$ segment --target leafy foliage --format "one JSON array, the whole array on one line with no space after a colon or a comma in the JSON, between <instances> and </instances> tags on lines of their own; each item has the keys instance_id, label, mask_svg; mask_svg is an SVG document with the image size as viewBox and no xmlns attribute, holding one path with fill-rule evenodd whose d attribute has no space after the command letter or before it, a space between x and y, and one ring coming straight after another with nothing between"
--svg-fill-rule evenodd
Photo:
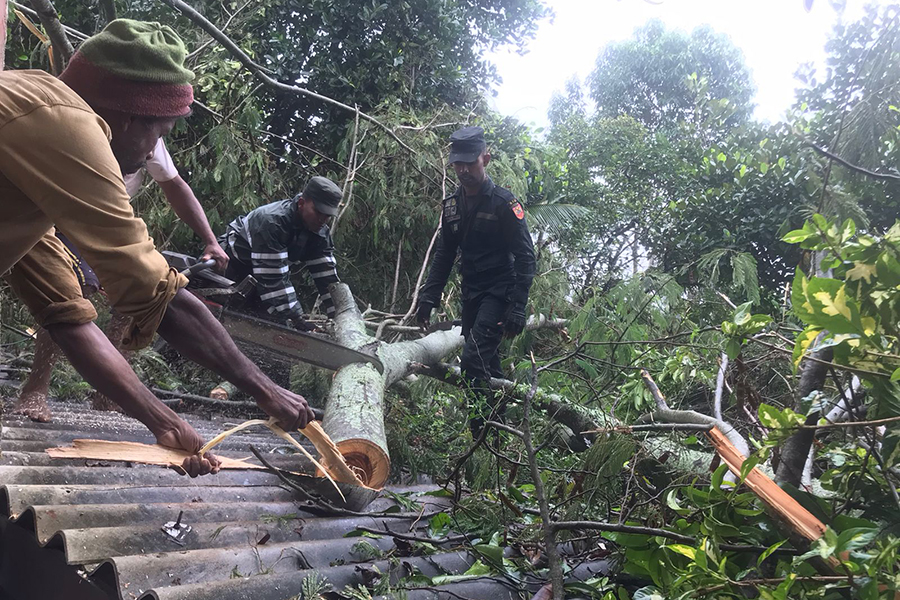
<instances>
[{"instance_id":1,"label":"leafy foliage","mask_svg":"<svg viewBox=\"0 0 900 600\"><path fill-rule=\"evenodd\" d=\"M246 70L182 18L151 0L119 2L121 16L159 19L176 27L195 51L189 63L197 75L197 111L177 126L169 145L183 174L203 202L214 230L257 205L294 195L312 174L325 174L347 188L346 205L335 227L339 272L363 305L392 316L406 312L439 218L438 202L457 185L445 166L447 134L464 123L485 126L493 158L488 172L522 201L535 235L540 275L532 288L531 311L570 318L566 331L528 332L509 344L505 372L526 379L538 367L534 457L554 520L588 520L619 526L617 531L561 531L567 569L586 561L616 559L610 575L566 586L572 594L605 600L677 598L892 598L898 589L900 435L896 421L819 428L802 488L785 488L828 529L808 547L791 538L741 481L752 467L777 470L789 440L830 415L855 422L900 416L900 226L896 222L897 182L865 177L812 147L813 142L862 167L890 174L897 164L898 8L872 7L859 22L839 26L828 46L829 68L821 79L807 69L799 101L783 122L765 125L751 119L753 87L738 48L706 27L685 35L652 23L602 50L586 87L574 80L553 101L547 135L484 109L480 98L496 79L484 51L506 45L522 50L548 9L536 0L409 0L392 4L318 0L302 7L287 1L194 3L272 74L374 114L414 150L409 152L384 130L310 98L262 89ZM428 536L443 539L463 530L476 561L464 575L405 573L400 586L434 586L489 576L515 581L546 579L543 532L526 448L516 435L499 431L460 468L460 483L470 492L457 505L428 519ZM466 426L467 391L422 377L389 391L386 420L395 479L444 481L473 442ZM670 410L721 416L755 451L732 483L702 433L627 429L661 408L644 383L641 368L653 374ZM134 202L160 247L196 252L196 240L174 217L155 186L147 185ZM204 372L147 351L135 360L140 377L163 387L186 385L204 393L214 381ZM46 67L46 50L14 23L7 52L9 65ZM101 27L95 2L56 1L64 23L90 33ZM827 347L829 379L804 399L795 391L812 355ZM347 597L367 598L399 592L386 572L367 570L369 585L343 590ZM397 563L397 550L384 552L357 530L356 557ZM28 338L4 329L3 350L27 366ZM31 322L18 305L3 304L3 322L24 330ZM79 395L85 385L70 371L59 371L55 386ZM329 378L295 371L294 380L305 394ZM443 311L458 316L459 282L452 281ZM522 406L511 400L505 418L512 427L524 427ZM304 580L304 599L328 593L320 580ZM425 540L410 547L426 555L439 549ZM413 511L412 498L397 495L396 502ZM722 352L730 359L718 383Z\"/></svg>"},{"instance_id":2,"label":"leafy foliage","mask_svg":"<svg viewBox=\"0 0 900 600\"><path fill-rule=\"evenodd\" d=\"M693 76L706 79L710 95L717 99L729 99L738 107L729 124L739 124L749 117L753 90L749 74L739 50L726 38L705 27L698 28L689 35L666 30L660 21L653 21L638 29L629 41L609 45L601 51L591 78L591 94L603 118L630 115L652 131L674 127L697 119L694 97L687 79Z\"/></svg>"}]
</instances>

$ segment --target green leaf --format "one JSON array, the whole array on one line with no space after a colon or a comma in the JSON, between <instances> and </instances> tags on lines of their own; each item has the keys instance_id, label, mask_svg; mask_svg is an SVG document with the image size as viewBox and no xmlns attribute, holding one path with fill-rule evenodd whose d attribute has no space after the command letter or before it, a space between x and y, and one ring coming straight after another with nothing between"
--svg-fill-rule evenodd
<instances>
[{"instance_id":1,"label":"green leaf","mask_svg":"<svg viewBox=\"0 0 900 600\"><path fill-rule=\"evenodd\" d=\"M521 491L516 487L511 485L507 487L507 489L510 497L514 498L517 502L522 503L526 502L527 499Z\"/></svg>"},{"instance_id":2,"label":"green leaf","mask_svg":"<svg viewBox=\"0 0 900 600\"><path fill-rule=\"evenodd\" d=\"M739 326L746 324L750 319L750 310L753 302L746 302L736 307L733 318L734 323Z\"/></svg>"},{"instance_id":3,"label":"green leaf","mask_svg":"<svg viewBox=\"0 0 900 600\"><path fill-rule=\"evenodd\" d=\"M465 571L464 575L471 576L481 576L488 575L492 573L492 569L478 560L466 571Z\"/></svg>"},{"instance_id":4,"label":"green leaf","mask_svg":"<svg viewBox=\"0 0 900 600\"><path fill-rule=\"evenodd\" d=\"M741 352L742 346L742 342L740 338L730 338L726 344L725 350L730 360L734 360Z\"/></svg>"},{"instance_id":5,"label":"green leaf","mask_svg":"<svg viewBox=\"0 0 900 600\"><path fill-rule=\"evenodd\" d=\"M780 410L773 406L761 402L758 410L758 414L761 424L765 427L771 429L787 429L795 427L805 421L803 416L789 409Z\"/></svg>"},{"instance_id":6,"label":"green leaf","mask_svg":"<svg viewBox=\"0 0 900 600\"><path fill-rule=\"evenodd\" d=\"M892 374L890 379L892 380L890 381L896 381L900 380L900 368L897 368Z\"/></svg>"},{"instance_id":7,"label":"green leaf","mask_svg":"<svg viewBox=\"0 0 900 600\"><path fill-rule=\"evenodd\" d=\"M383 537L380 535L371 533L371 532L356 529L347 533L342 537L363 537L375 539L380 539Z\"/></svg>"},{"instance_id":8,"label":"green leaf","mask_svg":"<svg viewBox=\"0 0 900 600\"><path fill-rule=\"evenodd\" d=\"M821 232L827 232L831 227L831 225L826 218L821 214L817 213L812 216L812 221Z\"/></svg>"},{"instance_id":9,"label":"green leaf","mask_svg":"<svg viewBox=\"0 0 900 600\"><path fill-rule=\"evenodd\" d=\"M838 536L836 544L836 552L852 551L867 546L874 540L878 533L878 529L874 528L854 528L841 532Z\"/></svg>"},{"instance_id":10,"label":"green leaf","mask_svg":"<svg viewBox=\"0 0 900 600\"><path fill-rule=\"evenodd\" d=\"M429 527L432 537L443 537L448 533L452 524L452 519L447 513L441 512L432 517L429 522Z\"/></svg>"},{"instance_id":11,"label":"green leaf","mask_svg":"<svg viewBox=\"0 0 900 600\"><path fill-rule=\"evenodd\" d=\"M761 162L759 166L760 172L764 175L768 172L769 168L769 164L765 162Z\"/></svg>"},{"instance_id":12,"label":"green leaf","mask_svg":"<svg viewBox=\"0 0 900 600\"><path fill-rule=\"evenodd\" d=\"M833 334L857 334L863 336L869 335L861 322L858 305L855 300L847 294L847 290L843 282L835 279L817 277L810 280L806 288L806 299L811 311L803 320L811 325L815 325L827 330Z\"/></svg>"},{"instance_id":13,"label":"green leaf","mask_svg":"<svg viewBox=\"0 0 900 600\"><path fill-rule=\"evenodd\" d=\"M876 272L879 282L891 287L900 285L900 263L890 252L882 252L876 261Z\"/></svg>"},{"instance_id":14,"label":"green leaf","mask_svg":"<svg viewBox=\"0 0 900 600\"><path fill-rule=\"evenodd\" d=\"M740 483L744 482L751 471L759 464L760 458L757 454L753 454L744 461L741 467L740 472Z\"/></svg>"},{"instance_id":15,"label":"green leaf","mask_svg":"<svg viewBox=\"0 0 900 600\"><path fill-rule=\"evenodd\" d=\"M802 242L817 234L814 232L808 231L804 229L797 229L789 232L782 237L782 241L790 244L794 244Z\"/></svg>"},{"instance_id":16,"label":"green leaf","mask_svg":"<svg viewBox=\"0 0 900 600\"><path fill-rule=\"evenodd\" d=\"M767 558L779 548L789 540L785 539L772 545L763 552L759 557L757 561L757 567L759 567L765 560Z\"/></svg>"},{"instance_id":17,"label":"green leaf","mask_svg":"<svg viewBox=\"0 0 900 600\"><path fill-rule=\"evenodd\" d=\"M841 243L846 242L854 236L856 232L856 228L855 224L853 220L848 218L843 222L841 230Z\"/></svg>"},{"instance_id":18,"label":"green leaf","mask_svg":"<svg viewBox=\"0 0 900 600\"><path fill-rule=\"evenodd\" d=\"M686 545L680 544L672 544L665 546L668 549L687 557L693 561L696 559L697 549Z\"/></svg>"},{"instance_id":19,"label":"green leaf","mask_svg":"<svg viewBox=\"0 0 900 600\"><path fill-rule=\"evenodd\" d=\"M769 315L757 314L752 316L745 326L745 335L753 335L759 332L773 320Z\"/></svg>"},{"instance_id":20,"label":"green leaf","mask_svg":"<svg viewBox=\"0 0 900 600\"><path fill-rule=\"evenodd\" d=\"M722 487L725 475L728 471L728 466L723 463L718 466L714 472L711 478L711 482L710 487L713 489L718 489Z\"/></svg>"},{"instance_id":21,"label":"green leaf","mask_svg":"<svg viewBox=\"0 0 900 600\"><path fill-rule=\"evenodd\" d=\"M805 355L808 349L822 331L821 328L810 326L801 332L796 338L792 358L793 365L795 373L799 366L800 362Z\"/></svg>"},{"instance_id":22,"label":"green leaf","mask_svg":"<svg viewBox=\"0 0 900 600\"><path fill-rule=\"evenodd\" d=\"M441 488L436 490L424 493L421 495L430 496L444 498L452 498L454 494L449 490L445 488Z\"/></svg>"},{"instance_id":23,"label":"green leaf","mask_svg":"<svg viewBox=\"0 0 900 600\"><path fill-rule=\"evenodd\" d=\"M666 600L666 596L655 586L646 586L635 591L633 595L633 600Z\"/></svg>"},{"instance_id":24,"label":"green leaf","mask_svg":"<svg viewBox=\"0 0 900 600\"><path fill-rule=\"evenodd\" d=\"M474 549L488 561L492 565L497 568L502 568L503 564L503 547L485 544L478 544L474 545Z\"/></svg>"}]
</instances>

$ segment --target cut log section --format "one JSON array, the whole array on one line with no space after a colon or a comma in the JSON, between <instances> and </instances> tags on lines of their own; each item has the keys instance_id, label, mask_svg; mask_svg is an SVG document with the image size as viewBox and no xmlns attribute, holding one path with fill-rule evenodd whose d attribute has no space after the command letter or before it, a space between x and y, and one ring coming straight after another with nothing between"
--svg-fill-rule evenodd
<instances>
[{"instance_id":1,"label":"cut log section","mask_svg":"<svg viewBox=\"0 0 900 600\"><path fill-rule=\"evenodd\" d=\"M343 367L336 373L328 396L323 427L348 465L364 484L375 489L382 488L388 479L391 470L384 425L383 412L384 391L387 385L386 374L380 373L371 364L355 363ZM336 308L335 331L337 341L343 345L358 350L376 341L366 333L362 316L358 309L348 286L344 284L333 284L330 290Z\"/></svg>"}]
</instances>

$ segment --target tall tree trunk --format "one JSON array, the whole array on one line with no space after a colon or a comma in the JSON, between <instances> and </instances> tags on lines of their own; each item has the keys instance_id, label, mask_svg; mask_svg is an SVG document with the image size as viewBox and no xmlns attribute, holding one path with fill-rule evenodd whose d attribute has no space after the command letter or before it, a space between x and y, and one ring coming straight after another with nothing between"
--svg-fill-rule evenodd
<instances>
[{"instance_id":1,"label":"tall tree trunk","mask_svg":"<svg viewBox=\"0 0 900 600\"><path fill-rule=\"evenodd\" d=\"M816 429L800 429L786 440L781 448L780 459L776 473L776 482L780 484L790 484L797 487L801 485L804 468L808 460L809 454L815 438ZM807 358L801 362L800 379L794 408L799 411L803 398L816 391L821 390L824 386L828 371L827 365ZM815 359L830 362L833 356L832 348L826 348L810 355ZM806 418L805 425L815 425L821 416L817 410Z\"/></svg>"},{"instance_id":2,"label":"tall tree trunk","mask_svg":"<svg viewBox=\"0 0 900 600\"><path fill-rule=\"evenodd\" d=\"M800 429L785 441L781 448L781 454L775 480L779 485L788 484L799 487L802 482L804 469L809 459L816 433L816 429ZM827 378L828 366L821 361L830 362L833 357L833 349L829 347L812 353L809 358L803 359L800 366L800 379L794 409L800 413L803 399L813 392L823 389ZM831 277L831 270L823 271L820 266L825 253L820 251L813 253L812 258L815 275L819 277ZM808 416L805 425L815 425L822 415L817 411ZM813 343L813 348L824 338L827 332L822 331Z\"/></svg>"},{"instance_id":3,"label":"tall tree trunk","mask_svg":"<svg viewBox=\"0 0 900 600\"><path fill-rule=\"evenodd\" d=\"M116 19L117 15L115 3L115 0L100 0L99 6L102 24L101 28L111 21Z\"/></svg>"}]
</instances>

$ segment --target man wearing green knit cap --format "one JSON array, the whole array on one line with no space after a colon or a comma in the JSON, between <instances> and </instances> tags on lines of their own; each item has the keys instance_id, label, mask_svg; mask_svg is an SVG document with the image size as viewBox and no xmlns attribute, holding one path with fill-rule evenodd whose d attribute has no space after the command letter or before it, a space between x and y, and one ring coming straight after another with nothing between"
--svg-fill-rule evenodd
<instances>
[{"instance_id":1,"label":"man wearing green knit cap","mask_svg":"<svg viewBox=\"0 0 900 600\"><path fill-rule=\"evenodd\" d=\"M139 170L159 139L170 132L177 118L190 114L192 73L184 68L185 46L171 28L158 24L119 19L110 23L101 33L84 42L59 80L41 71L7 71L0 73L0 252L0 273L87 381L152 430L159 443L196 452L203 444L199 435L141 384L127 362L93 323L97 312L85 298L54 227L66 235L95 271L115 310L132 319L124 347L137 349L148 344L157 332L185 356L214 371L254 397L261 408L289 430L304 426L313 416L304 399L274 384L238 350L233 341L200 301L182 289L187 280L169 267L153 245L144 222L134 216L121 176ZM216 457L194 455L182 465L193 476L218 470Z\"/></svg>"}]
</instances>

